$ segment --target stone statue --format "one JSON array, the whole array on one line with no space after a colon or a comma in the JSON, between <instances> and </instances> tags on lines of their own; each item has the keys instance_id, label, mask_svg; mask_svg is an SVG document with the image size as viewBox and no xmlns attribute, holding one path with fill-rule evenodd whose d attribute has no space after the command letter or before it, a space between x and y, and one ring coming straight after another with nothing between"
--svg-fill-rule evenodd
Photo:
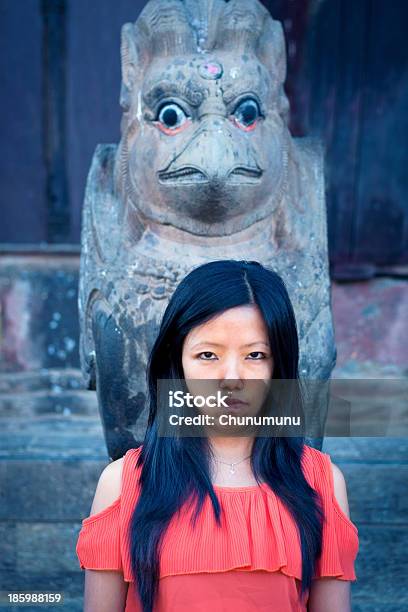
<instances>
[{"instance_id":1,"label":"stone statue","mask_svg":"<svg viewBox=\"0 0 408 612\"><path fill-rule=\"evenodd\" d=\"M331 312L322 152L319 144L307 139L293 139L288 129L288 101L283 88L286 72L286 54L282 27L257 0L150 0L135 23L123 25L121 50L122 78L120 101L123 110L120 145L99 145L95 152L88 178L83 214L80 284L81 364L89 388L96 388L109 456L114 460L142 440L147 421L145 376L147 360L165 306L177 283L193 268L207 261L225 258L255 260L273 268L284 278L294 306L298 322L301 347L300 374L306 378L328 380L336 359ZM322 447L317 437L312 444Z\"/></svg>"}]
</instances>

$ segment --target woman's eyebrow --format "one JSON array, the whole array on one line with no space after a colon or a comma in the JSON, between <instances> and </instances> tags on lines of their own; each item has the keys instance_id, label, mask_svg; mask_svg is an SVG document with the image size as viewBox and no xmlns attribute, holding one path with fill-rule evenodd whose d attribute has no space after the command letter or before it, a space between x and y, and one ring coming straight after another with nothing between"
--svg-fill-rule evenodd
<instances>
[{"instance_id":1,"label":"woman's eyebrow","mask_svg":"<svg viewBox=\"0 0 408 612\"><path fill-rule=\"evenodd\" d=\"M204 345L207 346L222 347L225 345L217 343L208 341L202 341L192 346L191 348L194 349L200 346ZM261 344L269 348L269 344L263 341L256 341L249 343L242 345L242 347L246 348L255 345L259 345Z\"/></svg>"},{"instance_id":2,"label":"woman's eyebrow","mask_svg":"<svg viewBox=\"0 0 408 612\"><path fill-rule=\"evenodd\" d=\"M223 345L221 344L208 341L202 341L198 343L193 345L192 346L191 348L193 349L203 345L210 346L222 347Z\"/></svg>"}]
</instances>

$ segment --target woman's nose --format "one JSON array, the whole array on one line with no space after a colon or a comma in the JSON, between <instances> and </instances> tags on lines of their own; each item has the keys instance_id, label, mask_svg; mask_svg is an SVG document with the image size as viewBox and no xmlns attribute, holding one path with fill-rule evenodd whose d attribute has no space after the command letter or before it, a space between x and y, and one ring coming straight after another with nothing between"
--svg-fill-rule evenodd
<instances>
[{"instance_id":1,"label":"woman's nose","mask_svg":"<svg viewBox=\"0 0 408 612\"><path fill-rule=\"evenodd\" d=\"M225 364L220 373L221 384L222 388L229 390L237 389L242 387L243 374L242 369L235 359L231 359Z\"/></svg>"}]
</instances>

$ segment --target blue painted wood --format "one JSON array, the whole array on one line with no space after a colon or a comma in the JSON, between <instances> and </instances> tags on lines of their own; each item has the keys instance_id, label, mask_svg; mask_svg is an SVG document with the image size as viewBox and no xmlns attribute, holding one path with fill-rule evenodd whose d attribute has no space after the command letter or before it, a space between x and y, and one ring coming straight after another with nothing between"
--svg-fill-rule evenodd
<instances>
[{"instance_id":1,"label":"blue painted wood","mask_svg":"<svg viewBox=\"0 0 408 612\"><path fill-rule=\"evenodd\" d=\"M47 179L47 243L65 243L70 236L70 222L71 218L67 187L66 164L66 133L65 116L66 82L65 74L66 64L66 0L42 0L41 5L43 30L44 85L43 89L44 123L44 145Z\"/></svg>"},{"instance_id":2,"label":"blue painted wood","mask_svg":"<svg viewBox=\"0 0 408 612\"><path fill-rule=\"evenodd\" d=\"M360 121L361 130L358 165L358 183L356 187L356 197L357 203L354 221L354 240L351 246L354 258L380 264L408 262L408 176L407 169L408 109L408 62L407 41L408 3L402 2L388 4L380 0L372 0L367 18L368 26L365 66L362 87L362 111Z\"/></svg>"},{"instance_id":3,"label":"blue painted wood","mask_svg":"<svg viewBox=\"0 0 408 612\"><path fill-rule=\"evenodd\" d=\"M45 167L43 158L42 121L42 25L38 0L26 0L22 2L14 2L10 0L0 0L0 39L2 43L2 53L0 53L0 86L1 94L0 131L1 135L0 174L1 196L0 242L39 242L46 239Z\"/></svg>"},{"instance_id":4,"label":"blue painted wood","mask_svg":"<svg viewBox=\"0 0 408 612\"><path fill-rule=\"evenodd\" d=\"M115 0L114 9L111 0L98 0L98 2L80 2L70 0L68 5L67 22L67 103L66 116L68 140L67 145L69 184L73 224L70 241L79 242L82 204L86 179L95 148L98 143L115 143L119 141L121 112L119 100L121 78L120 59L120 35L122 25L127 22L134 22L146 3L144 0Z\"/></svg>"},{"instance_id":5,"label":"blue painted wood","mask_svg":"<svg viewBox=\"0 0 408 612\"><path fill-rule=\"evenodd\" d=\"M408 17L408 4L401 2L389 4L376 0L333 0L329 2L311 2L306 36L298 41L303 60L295 77L294 97L303 96L304 104L297 119L305 134L316 135L324 140L326 151L326 179L330 256L332 276L346 275L349 268L349 277L370 276L383 266L401 266L408 263L408 177L406 171L406 143L408 132L408 81L405 25Z\"/></svg>"}]
</instances>

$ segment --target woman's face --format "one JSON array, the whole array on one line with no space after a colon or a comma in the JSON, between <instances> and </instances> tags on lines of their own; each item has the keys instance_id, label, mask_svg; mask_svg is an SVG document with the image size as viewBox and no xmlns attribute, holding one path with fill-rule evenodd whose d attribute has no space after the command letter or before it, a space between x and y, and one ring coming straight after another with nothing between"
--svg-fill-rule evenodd
<instances>
[{"instance_id":1,"label":"woman's face","mask_svg":"<svg viewBox=\"0 0 408 612\"><path fill-rule=\"evenodd\" d=\"M266 381L272 378L273 370L273 359L269 343L267 327L258 308L252 304L233 308L192 329L185 339L182 352L182 363L185 379L208 379L229 380L262 379Z\"/></svg>"},{"instance_id":2,"label":"woman's face","mask_svg":"<svg viewBox=\"0 0 408 612\"><path fill-rule=\"evenodd\" d=\"M210 416L217 421L221 414L235 414L239 416L258 415L262 407L273 371L273 359L269 343L267 327L257 306L249 305L230 309L191 330L184 342L182 354L182 364L187 387L192 396L204 396L208 398L219 391L227 405L197 407L198 412ZM226 427L220 427L220 431L226 432ZM234 432L234 426L227 431Z\"/></svg>"}]
</instances>

